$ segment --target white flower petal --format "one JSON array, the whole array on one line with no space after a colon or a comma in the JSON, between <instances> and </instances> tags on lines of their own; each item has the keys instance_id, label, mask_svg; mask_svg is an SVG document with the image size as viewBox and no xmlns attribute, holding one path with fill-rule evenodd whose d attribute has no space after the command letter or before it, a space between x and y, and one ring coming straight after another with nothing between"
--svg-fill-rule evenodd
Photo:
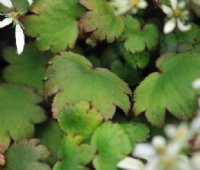
<instances>
[{"instance_id":1,"label":"white flower petal","mask_svg":"<svg viewBox=\"0 0 200 170\"><path fill-rule=\"evenodd\" d=\"M4 20L0 21L0 28L6 27L6 26L10 25L13 21L13 19L11 18L5 18Z\"/></svg>"},{"instance_id":2,"label":"white flower petal","mask_svg":"<svg viewBox=\"0 0 200 170\"><path fill-rule=\"evenodd\" d=\"M192 85L194 89L200 89L200 79L196 79L195 82L194 80Z\"/></svg>"},{"instance_id":3,"label":"white flower petal","mask_svg":"<svg viewBox=\"0 0 200 170\"><path fill-rule=\"evenodd\" d=\"M141 9L145 9L148 5L146 1L144 0L140 0L137 6L137 7Z\"/></svg>"},{"instance_id":4,"label":"white flower petal","mask_svg":"<svg viewBox=\"0 0 200 170\"><path fill-rule=\"evenodd\" d=\"M180 19L178 19L177 22L179 30L185 32L185 31L189 31L190 30L192 26L190 24L186 25L184 25L183 21L182 23Z\"/></svg>"},{"instance_id":5,"label":"white flower petal","mask_svg":"<svg viewBox=\"0 0 200 170\"><path fill-rule=\"evenodd\" d=\"M152 141L153 146L156 148L164 147L164 149L166 145L166 141L164 137L160 136L155 136Z\"/></svg>"},{"instance_id":6,"label":"white flower petal","mask_svg":"<svg viewBox=\"0 0 200 170\"><path fill-rule=\"evenodd\" d=\"M166 125L165 128L165 133L167 136L167 137L171 138L171 139L175 137L177 129L178 128L174 125L168 124L170 125Z\"/></svg>"},{"instance_id":7,"label":"white flower petal","mask_svg":"<svg viewBox=\"0 0 200 170\"><path fill-rule=\"evenodd\" d=\"M165 34L172 32L175 28L176 24L176 20L173 18L169 20L165 23L164 29L164 33L167 33Z\"/></svg>"},{"instance_id":8,"label":"white flower petal","mask_svg":"<svg viewBox=\"0 0 200 170\"><path fill-rule=\"evenodd\" d=\"M200 158L200 153L197 153L193 155L192 158L191 163L192 161L193 170L199 170Z\"/></svg>"},{"instance_id":9,"label":"white flower petal","mask_svg":"<svg viewBox=\"0 0 200 170\"><path fill-rule=\"evenodd\" d=\"M135 159L131 157L126 157L126 158L119 162L117 166L119 168L131 170L142 170L144 169L144 165L143 162L137 159Z\"/></svg>"},{"instance_id":10,"label":"white flower petal","mask_svg":"<svg viewBox=\"0 0 200 170\"><path fill-rule=\"evenodd\" d=\"M134 156L148 160L150 160L152 157L153 156L155 155L155 150L153 146L153 145L146 143L141 143L136 145L134 150L133 155Z\"/></svg>"},{"instance_id":11,"label":"white flower petal","mask_svg":"<svg viewBox=\"0 0 200 170\"><path fill-rule=\"evenodd\" d=\"M6 7L8 8L12 8L13 6L11 0L0 0L0 3Z\"/></svg>"},{"instance_id":12,"label":"white flower petal","mask_svg":"<svg viewBox=\"0 0 200 170\"><path fill-rule=\"evenodd\" d=\"M169 7L165 5L162 5L161 7L163 12L167 15L172 15L173 13L173 12L172 8Z\"/></svg>"},{"instance_id":13,"label":"white flower petal","mask_svg":"<svg viewBox=\"0 0 200 170\"><path fill-rule=\"evenodd\" d=\"M174 10L176 10L178 2L176 1L178 0L170 0L171 5Z\"/></svg>"},{"instance_id":14,"label":"white flower petal","mask_svg":"<svg viewBox=\"0 0 200 170\"><path fill-rule=\"evenodd\" d=\"M29 6L31 6L33 2L33 0L27 0L29 4Z\"/></svg>"},{"instance_id":15,"label":"white flower petal","mask_svg":"<svg viewBox=\"0 0 200 170\"><path fill-rule=\"evenodd\" d=\"M178 7L181 9L185 8L186 3L183 1L178 3Z\"/></svg>"},{"instance_id":16,"label":"white flower petal","mask_svg":"<svg viewBox=\"0 0 200 170\"><path fill-rule=\"evenodd\" d=\"M16 42L17 50L18 55L20 55L23 51L25 43L25 38L23 30L20 25L21 24L16 24L15 33Z\"/></svg>"}]
</instances>

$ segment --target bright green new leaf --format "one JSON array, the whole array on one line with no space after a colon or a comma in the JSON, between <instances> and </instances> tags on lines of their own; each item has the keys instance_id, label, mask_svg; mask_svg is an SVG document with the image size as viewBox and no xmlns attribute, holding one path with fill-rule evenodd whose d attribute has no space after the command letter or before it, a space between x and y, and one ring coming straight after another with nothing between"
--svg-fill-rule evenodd
<instances>
[{"instance_id":1,"label":"bright green new leaf","mask_svg":"<svg viewBox=\"0 0 200 170\"><path fill-rule=\"evenodd\" d=\"M107 0L79 0L79 2L89 11L84 15L83 15L80 21L80 27L83 31L91 33L92 37L98 40L107 40L108 42L112 42L122 34L124 30L124 24L123 20L119 16L115 15L114 10L106 1Z\"/></svg>"},{"instance_id":2,"label":"bright green new leaf","mask_svg":"<svg viewBox=\"0 0 200 170\"><path fill-rule=\"evenodd\" d=\"M129 97L126 95L132 93L127 85L127 84L120 79L114 74L108 70L103 68L94 68L88 60L82 56L71 52L65 52L60 56L54 57L51 61L47 69L47 75L46 80L44 83L44 93L45 99L55 94L52 106L53 112L55 117L62 112L66 104L76 104L77 102L84 101L90 102L92 106L94 106L105 119L109 119L113 117L117 106L123 110L124 112L128 112L130 106Z\"/></svg>"},{"instance_id":3,"label":"bright green new leaf","mask_svg":"<svg viewBox=\"0 0 200 170\"><path fill-rule=\"evenodd\" d=\"M58 119L59 124L63 131L67 133L68 134L72 133L73 134L80 135L84 137L85 140L90 139L92 134L102 121L103 118L101 116L96 109L90 103L81 101L83 102L81 102L76 104L77 105L72 106L70 105L66 106L63 112L64 113L59 114Z\"/></svg>"},{"instance_id":4,"label":"bright green new leaf","mask_svg":"<svg viewBox=\"0 0 200 170\"><path fill-rule=\"evenodd\" d=\"M42 144L47 147L50 152L50 156L48 157L47 161L50 165L54 165L58 159L58 150L61 143L62 138L63 134L57 122L52 120L50 120L46 122L45 123L40 125L36 130L36 137L40 139Z\"/></svg>"},{"instance_id":5,"label":"bright green new leaf","mask_svg":"<svg viewBox=\"0 0 200 170\"><path fill-rule=\"evenodd\" d=\"M135 100L134 109L135 114L138 115L144 112L148 120L154 125L161 126L164 122L166 110L176 117L182 119L190 118L197 109L197 95L192 87L192 84L194 80L200 77L200 55L194 54L185 53L183 54L171 55L160 58L157 63L157 66L160 72L156 72L149 75L137 88L135 92L134 99Z\"/></svg>"},{"instance_id":6,"label":"bright green new leaf","mask_svg":"<svg viewBox=\"0 0 200 170\"><path fill-rule=\"evenodd\" d=\"M33 44L28 44L27 46L26 44L24 51L20 56L16 54L16 50L15 47L9 47L5 49L4 53L4 57L6 61L11 64L5 69L4 70L4 74L3 76L6 81L14 83L18 83L31 86L35 88L42 94L42 80L44 76L45 70L45 66L47 65L47 61L50 59L51 53L42 53L36 48L35 48Z\"/></svg>"},{"instance_id":7,"label":"bright green new leaf","mask_svg":"<svg viewBox=\"0 0 200 170\"><path fill-rule=\"evenodd\" d=\"M44 162L49 155L49 153L47 149L42 145L39 144L39 140L35 139L30 139L32 140L26 140L18 142L20 143L14 144L7 150L6 155L6 163L5 167L2 168L2 170L50 170L51 168L45 163Z\"/></svg>"},{"instance_id":8,"label":"bright green new leaf","mask_svg":"<svg viewBox=\"0 0 200 170\"><path fill-rule=\"evenodd\" d=\"M51 50L54 52L58 52L67 48L67 47L72 48L75 43L79 33L77 20L83 12L83 8L78 4L78 0L36 0L31 10L32 14L27 16L24 21L25 29L26 34L32 37L37 37L36 40L38 47L42 50Z\"/></svg>"},{"instance_id":9,"label":"bright green new leaf","mask_svg":"<svg viewBox=\"0 0 200 170\"><path fill-rule=\"evenodd\" d=\"M93 161L94 167L95 165L96 170L117 170L117 164L126 156L131 153L133 149L133 145L129 137L125 132L121 125L117 124L113 124L110 122L106 122L96 130L92 138L92 146L94 146L98 152L98 154Z\"/></svg>"},{"instance_id":10,"label":"bright green new leaf","mask_svg":"<svg viewBox=\"0 0 200 170\"><path fill-rule=\"evenodd\" d=\"M125 19L125 23L126 25L124 38L125 38L124 46L126 50L132 52L132 53L141 52L145 50L146 47L149 51L150 50L156 47L157 43L158 43L159 33L157 28L156 25L152 24L141 25L138 20L130 16L127 16Z\"/></svg>"},{"instance_id":11,"label":"bright green new leaf","mask_svg":"<svg viewBox=\"0 0 200 170\"><path fill-rule=\"evenodd\" d=\"M93 159L95 153L95 149L91 146L87 144L81 144L81 143L83 140L84 139L80 136L68 135L63 140L59 150L59 156L61 160L54 166L53 170L88 170L90 169L85 166Z\"/></svg>"},{"instance_id":12,"label":"bright green new leaf","mask_svg":"<svg viewBox=\"0 0 200 170\"><path fill-rule=\"evenodd\" d=\"M23 139L32 137L34 133L34 124L36 123L40 123L45 120L46 117L42 108L37 105L42 100L40 96L35 93L32 89L26 88L22 86L7 84L0 84L0 126L0 146L1 146L5 149L7 148L12 138L15 142L16 141Z\"/></svg>"}]
</instances>

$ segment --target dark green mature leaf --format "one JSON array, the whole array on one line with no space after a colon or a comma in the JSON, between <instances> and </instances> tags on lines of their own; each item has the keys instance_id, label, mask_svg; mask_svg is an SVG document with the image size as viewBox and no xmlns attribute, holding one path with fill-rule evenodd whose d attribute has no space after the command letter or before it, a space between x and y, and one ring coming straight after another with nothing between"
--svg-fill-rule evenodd
<instances>
[{"instance_id":1,"label":"dark green mature leaf","mask_svg":"<svg viewBox=\"0 0 200 170\"><path fill-rule=\"evenodd\" d=\"M63 113L59 114L58 118L59 124L63 131L64 131L68 134L70 133L83 136L86 140L91 138L91 136L94 131L99 125L102 121L103 118L101 116L95 108L87 102L83 102L83 101L73 106L69 105L65 108Z\"/></svg>"},{"instance_id":2,"label":"dark green mature leaf","mask_svg":"<svg viewBox=\"0 0 200 170\"><path fill-rule=\"evenodd\" d=\"M96 169L97 170L117 170L117 163L121 160L127 155L131 153L133 149L133 146L128 135L125 132L121 125L117 124L113 124L110 122L106 122L96 130L93 136L91 141L92 145L93 146L97 149L98 153L98 154L94 160L93 163Z\"/></svg>"},{"instance_id":3,"label":"dark green mature leaf","mask_svg":"<svg viewBox=\"0 0 200 170\"><path fill-rule=\"evenodd\" d=\"M39 140L35 139L30 139L32 140L25 140L13 145L7 150L6 155L6 163L5 167L2 168L2 170L50 170L50 167L45 163L44 162L49 155L49 153L47 149L42 145L39 144Z\"/></svg>"},{"instance_id":4,"label":"dark green mature leaf","mask_svg":"<svg viewBox=\"0 0 200 170\"><path fill-rule=\"evenodd\" d=\"M9 144L11 139L15 140L16 141L27 138L32 137L34 133L34 124L36 123L40 123L45 120L46 117L42 108L37 105L42 100L40 96L35 93L32 89L26 88L22 86L17 85L5 84L0 84L0 126L1 124L0 133L0 146L1 146L5 149L7 148Z\"/></svg>"},{"instance_id":5,"label":"dark green mature leaf","mask_svg":"<svg viewBox=\"0 0 200 170\"><path fill-rule=\"evenodd\" d=\"M149 75L136 89L134 97L135 101L134 110L135 114L138 115L144 112L148 120L154 125L160 126L164 123L165 115L166 110L178 118L183 119L190 118L197 109L197 95L192 87L192 82L200 76L200 55L194 54L184 53L186 54L171 55L160 58L157 63L157 66L160 72L156 72Z\"/></svg>"},{"instance_id":6,"label":"dark green mature leaf","mask_svg":"<svg viewBox=\"0 0 200 170\"><path fill-rule=\"evenodd\" d=\"M84 15L82 17L80 21L80 27L83 31L87 32L92 33L92 37L99 40L107 40L108 42L112 42L122 34L124 30L124 23L122 19L118 16L115 15L114 10L105 0L79 0L79 1L84 7L88 9L88 12Z\"/></svg>"},{"instance_id":7,"label":"dark green mature leaf","mask_svg":"<svg viewBox=\"0 0 200 170\"><path fill-rule=\"evenodd\" d=\"M42 94L42 80L44 76L45 70L45 65L47 65L47 61L50 59L51 53L41 53L38 49L37 50L33 44L29 44L25 46L25 50L24 51L20 56L16 54L16 49L13 47L9 47L5 49L4 53L4 57L6 61L11 64L5 69L4 70L4 74L3 76L5 80L9 82L27 85L31 86L35 88Z\"/></svg>"},{"instance_id":8,"label":"dark green mature leaf","mask_svg":"<svg viewBox=\"0 0 200 170\"><path fill-rule=\"evenodd\" d=\"M88 170L90 169L85 166L93 159L95 153L95 149L91 146L87 144L82 144L80 143L84 140L83 139L81 136L77 136L69 135L64 138L60 147L59 153L61 161L56 164L53 169L54 170Z\"/></svg>"},{"instance_id":9,"label":"dark green mature leaf","mask_svg":"<svg viewBox=\"0 0 200 170\"><path fill-rule=\"evenodd\" d=\"M67 48L67 47L72 48L75 43L79 33L77 20L83 12L83 8L78 4L78 0L37 0L34 4L31 10L34 14L30 15L25 18L24 24L26 29L25 30L26 34L32 37L37 37L36 39L38 47L42 50L47 50L51 49L54 52L58 52Z\"/></svg>"},{"instance_id":10,"label":"dark green mature leaf","mask_svg":"<svg viewBox=\"0 0 200 170\"><path fill-rule=\"evenodd\" d=\"M132 18L134 17L128 16L125 19L126 26L125 33L125 39L124 46L126 50L132 52L132 53L141 52L145 50L146 47L149 51L157 45L159 36L157 27L153 24L147 24L142 26L137 19Z\"/></svg>"},{"instance_id":11,"label":"dark green mature leaf","mask_svg":"<svg viewBox=\"0 0 200 170\"><path fill-rule=\"evenodd\" d=\"M115 112L116 106L120 107L125 113L130 109L130 104L129 97L126 95L132 93L127 85L127 84L120 79L114 74L109 71L109 70L101 68L94 68L89 61L82 56L74 53L68 52L64 52L61 56L57 56L51 60L51 65L48 66L47 71L47 75L46 80L44 83L44 94L45 98L56 94L54 98L53 105L53 109L54 115L56 118L58 114L63 111L64 107L67 103L72 104L82 101L86 101L91 103L101 114L106 120L112 118Z\"/></svg>"},{"instance_id":12,"label":"dark green mature leaf","mask_svg":"<svg viewBox=\"0 0 200 170\"><path fill-rule=\"evenodd\" d=\"M40 125L36 130L36 137L40 139L42 144L46 146L50 152L50 157L48 157L47 161L50 165L54 165L58 159L58 154L59 146L60 146L63 134L60 128L59 127L57 122L52 120L50 120L46 122L45 123Z\"/></svg>"}]
</instances>

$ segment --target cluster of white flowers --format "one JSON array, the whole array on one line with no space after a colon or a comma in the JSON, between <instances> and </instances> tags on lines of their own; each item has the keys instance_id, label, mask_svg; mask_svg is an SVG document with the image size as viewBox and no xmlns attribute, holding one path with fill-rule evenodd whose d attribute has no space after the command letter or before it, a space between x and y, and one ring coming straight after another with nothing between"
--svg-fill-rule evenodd
<instances>
[{"instance_id":1,"label":"cluster of white flowers","mask_svg":"<svg viewBox=\"0 0 200 170\"><path fill-rule=\"evenodd\" d=\"M1 21L0 22L0 28L3 28L13 23L13 24L15 27L15 35L16 41L17 53L20 55L23 51L25 43L25 38L23 30L24 28L22 24L20 23L19 18L21 14L21 13L16 11L13 9L13 5L11 1L12 0L0 0L0 4L1 4L6 7L10 9L12 11L7 14L0 14L1 15L5 16L5 19ZM32 5L33 1L34 0L27 0L30 6Z\"/></svg>"},{"instance_id":2,"label":"cluster of white flowers","mask_svg":"<svg viewBox=\"0 0 200 170\"><path fill-rule=\"evenodd\" d=\"M148 5L146 1L144 0L110 0L110 4L116 9L116 13L117 15L121 15L126 13L128 12L132 12L133 14L137 13L139 9L145 9L147 6Z\"/></svg>"},{"instance_id":3,"label":"cluster of white flowers","mask_svg":"<svg viewBox=\"0 0 200 170\"><path fill-rule=\"evenodd\" d=\"M151 143L145 143L137 144L135 148L133 153L133 157L127 157L118 163L118 168L129 170L200 170L200 112L199 110L196 116L192 121L191 124L183 123L177 126L175 125L167 125L165 128L165 134L169 140L167 140L162 136L156 136L153 138ZM200 89L200 79L194 81L193 86L196 89ZM144 162L140 159L144 159L148 162L142 163Z\"/></svg>"}]
</instances>

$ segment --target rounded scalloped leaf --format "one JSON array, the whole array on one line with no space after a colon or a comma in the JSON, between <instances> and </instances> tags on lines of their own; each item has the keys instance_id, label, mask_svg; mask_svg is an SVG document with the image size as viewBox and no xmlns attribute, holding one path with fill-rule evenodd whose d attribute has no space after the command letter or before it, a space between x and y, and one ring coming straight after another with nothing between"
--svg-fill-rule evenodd
<instances>
[{"instance_id":1,"label":"rounded scalloped leaf","mask_svg":"<svg viewBox=\"0 0 200 170\"><path fill-rule=\"evenodd\" d=\"M120 79L114 74L108 70L103 68L94 68L88 60L82 56L74 53L69 52L65 52L60 56L58 56L52 59L47 69L47 75L46 79L44 83L44 94L45 98L55 95L52 107L55 118L61 112L62 112L66 104L74 104L81 101L85 101L90 102L105 119L109 119L113 117L117 106L122 109L125 113L129 111L130 105L128 94L132 94L127 84Z\"/></svg>"},{"instance_id":2,"label":"rounded scalloped leaf","mask_svg":"<svg viewBox=\"0 0 200 170\"><path fill-rule=\"evenodd\" d=\"M54 166L53 170L88 170L90 169L85 166L93 159L95 153L95 149L91 146L87 144L82 144L80 143L84 140L83 139L81 136L67 135L63 140L60 146L59 152L59 156L61 160Z\"/></svg>"},{"instance_id":3,"label":"rounded scalloped leaf","mask_svg":"<svg viewBox=\"0 0 200 170\"><path fill-rule=\"evenodd\" d=\"M92 134L102 121L103 119L99 113L97 111L90 103L82 101L83 102L78 103L75 105L69 105L64 109L63 113L59 114L58 119L59 124L62 130L68 134L72 133L73 134L80 135L84 137L84 139L88 140L90 139Z\"/></svg>"},{"instance_id":4,"label":"rounded scalloped leaf","mask_svg":"<svg viewBox=\"0 0 200 170\"><path fill-rule=\"evenodd\" d=\"M25 140L13 145L7 150L6 155L6 163L5 167L2 167L2 170L50 170L50 168L44 161L48 158L49 154L48 150L42 145L39 144L39 140L35 139L30 139L32 140Z\"/></svg>"},{"instance_id":5,"label":"rounded scalloped leaf","mask_svg":"<svg viewBox=\"0 0 200 170\"><path fill-rule=\"evenodd\" d=\"M46 162L51 165L54 165L58 159L58 150L62 140L63 134L57 122L52 120L50 120L38 126L36 130L36 137L40 139L42 144L47 147L49 151L51 154L48 158Z\"/></svg>"},{"instance_id":6,"label":"rounded scalloped leaf","mask_svg":"<svg viewBox=\"0 0 200 170\"><path fill-rule=\"evenodd\" d=\"M26 44L24 51L20 56L16 53L16 49L13 47L9 47L4 50L4 57L5 59L10 65L5 68L3 76L6 81L8 82L22 84L31 86L38 90L39 93L42 94L43 87L42 83L43 84L42 80L44 76L45 72L45 64L46 66L49 59L50 59L51 53L43 53L38 50L33 44L28 44L27 46Z\"/></svg>"},{"instance_id":7,"label":"rounded scalloped leaf","mask_svg":"<svg viewBox=\"0 0 200 170\"><path fill-rule=\"evenodd\" d=\"M37 105L42 100L40 96L36 94L33 90L22 86L17 85L5 84L0 84L0 126L1 124L0 133L0 146L1 146L5 149L7 148L9 144L11 139L15 140L16 141L23 139L32 137L34 133L34 124L43 122L46 118L44 111L41 107Z\"/></svg>"},{"instance_id":8,"label":"rounded scalloped leaf","mask_svg":"<svg viewBox=\"0 0 200 170\"><path fill-rule=\"evenodd\" d=\"M138 115L144 112L148 120L154 125L161 126L164 122L166 110L176 117L182 119L186 119L192 117L197 108L197 95L195 91L192 87L192 84L195 79L199 78L200 74L200 54L193 54L185 53L183 54L174 54L164 56L160 58L157 62L157 66L161 72L156 72L151 74L139 85L135 91L134 100L135 100L134 109L135 114Z\"/></svg>"},{"instance_id":9,"label":"rounded scalloped leaf","mask_svg":"<svg viewBox=\"0 0 200 170\"><path fill-rule=\"evenodd\" d=\"M72 48L75 43L79 33L78 26L78 19L83 12L83 8L78 4L78 0L37 0L31 9L32 14L27 16L24 21L25 30L26 34L32 37L36 37L36 41L38 46L41 50L51 50L54 52L58 52L63 50L67 48L67 47Z\"/></svg>"},{"instance_id":10,"label":"rounded scalloped leaf","mask_svg":"<svg viewBox=\"0 0 200 170\"><path fill-rule=\"evenodd\" d=\"M80 21L80 27L84 32L91 33L92 37L98 40L107 40L108 42L112 42L122 34L124 30L124 24L123 20L119 16L115 15L114 10L105 0L79 0L80 4L82 4L88 11L87 13L83 15Z\"/></svg>"},{"instance_id":11,"label":"rounded scalloped leaf","mask_svg":"<svg viewBox=\"0 0 200 170\"><path fill-rule=\"evenodd\" d=\"M144 51L146 47L149 50L155 48L158 42L159 35L158 28L153 24L147 24L142 26L139 21L131 16L127 16L125 19L126 28L125 29L125 36L124 34L125 40L124 45L125 49L133 53L140 52Z\"/></svg>"},{"instance_id":12,"label":"rounded scalloped leaf","mask_svg":"<svg viewBox=\"0 0 200 170\"><path fill-rule=\"evenodd\" d=\"M129 137L125 132L121 125L117 124L113 124L110 122L106 122L97 129L93 135L91 142L92 146L96 147L97 153L98 153L93 161L94 167L98 170L118 170L117 165L119 161L132 152L133 148L132 142L131 141Z\"/></svg>"}]
</instances>

